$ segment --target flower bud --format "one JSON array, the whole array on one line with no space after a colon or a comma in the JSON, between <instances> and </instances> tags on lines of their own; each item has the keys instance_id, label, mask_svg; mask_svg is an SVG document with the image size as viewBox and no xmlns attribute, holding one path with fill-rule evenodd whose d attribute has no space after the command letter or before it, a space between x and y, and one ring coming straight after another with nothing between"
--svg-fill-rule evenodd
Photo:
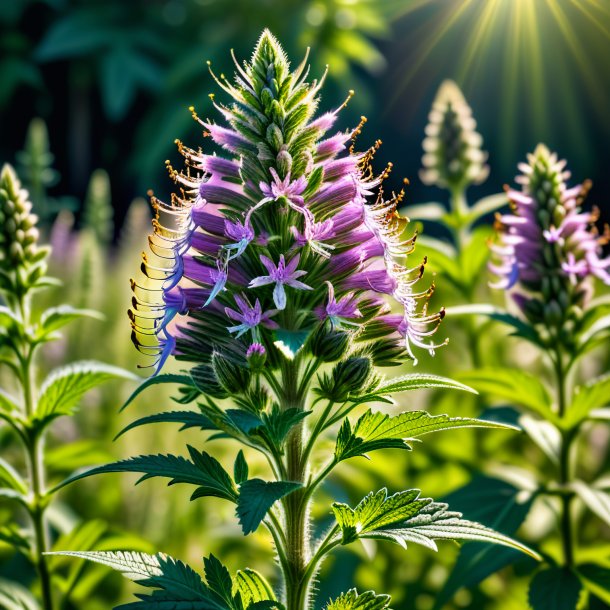
<instances>
[{"instance_id":1,"label":"flower bud","mask_svg":"<svg viewBox=\"0 0 610 610\"><path fill-rule=\"evenodd\" d=\"M208 365L202 364L191 369L190 374L197 388L202 394L215 398L223 399L227 397L228 395L224 388L221 386L213 368Z\"/></svg>"},{"instance_id":2,"label":"flower bud","mask_svg":"<svg viewBox=\"0 0 610 610\"><path fill-rule=\"evenodd\" d=\"M348 332L331 330L327 325L321 325L313 334L310 340L310 347L312 355L324 362L333 362L343 357L348 349L350 340Z\"/></svg>"},{"instance_id":3,"label":"flower bud","mask_svg":"<svg viewBox=\"0 0 610 610\"><path fill-rule=\"evenodd\" d=\"M250 372L246 367L239 364L225 355L215 352L212 356L212 367L221 386L230 394L236 394L244 392L248 387L250 380Z\"/></svg>"},{"instance_id":4,"label":"flower bud","mask_svg":"<svg viewBox=\"0 0 610 610\"><path fill-rule=\"evenodd\" d=\"M255 343L250 345L247 351L246 356L248 364L251 370L256 372L262 370L267 358L267 354L265 348L261 343Z\"/></svg>"},{"instance_id":5,"label":"flower bud","mask_svg":"<svg viewBox=\"0 0 610 610\"><path fill-rule=\"evenodd\" d=\"M340 362L334 367L330 377L325 377L320 385L321 394L327 398L337 403L346 401L351 395L356 395L362 391L366 386L371 373L372 365L370 358L359 356L354 356Z\"/></svg>"}]
</instances>

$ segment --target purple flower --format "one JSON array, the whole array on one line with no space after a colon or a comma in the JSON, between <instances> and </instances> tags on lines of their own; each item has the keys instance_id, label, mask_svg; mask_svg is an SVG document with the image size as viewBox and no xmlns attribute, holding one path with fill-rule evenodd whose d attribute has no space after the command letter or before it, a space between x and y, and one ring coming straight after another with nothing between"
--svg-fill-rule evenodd
<instances>
[{"instance_id":1,"label":"purple flower","mask_svg":"<svg viewBox=\"0 0 610 610\"><path fill-rule=\"evenodd\" d=\"M239 257L247 247L250 242L254 239L255 235L254 231L248 223L233 222L229 220L225 220L225 234L235 242L224 246L225 250L231 251L230 252L228 260Z\"/></svg>"},{"instance_id":2,"label":"purple flower","mask_svg":"<svg viewBox=\"0 0 610 610\"><path fill-rule=\"evenodd\" d=\"M286 306L286 297L285 286L289 286L296 289L303 290L312 290L312 288L297 279L307 273L305 270L296 270L300 259L299 253L295 256L286 264L284 255L282 254L276 267L273 261L264 255L260 255L260 260L268 271L268 275L259 276L250 281L249 288L255 288L266 285L275 284L273 295L274 302L278 310L283 310Z\"/></svg>"},{"instance_id":3,"label":"purple flower","mask_svg":"<svg viewBox=\"0 0 610 610\"><path fill-rule=\"evenodd\" d=\"M239 309L239 312L226 306L225 311L226 315L232 320L239 322L240 324L228 327L229 333L236 333L236 338L240 337L249 331L252 331L253 340L258 341L258 326L262 325L270 329L279 328L278 324L269 319L276 314L278 310L271 310L263 312L259 299L256 300L254 307L251 307L246 298L240 294L235 294L234 299Z\"/></svg>"},{"instance_id":4,"label":"purple flower","mask_svg":"<svg viewBox=\"0 0 610 610\"><path fill-rule=\"evenodd\" d=\"M334 287L331 282L327 281L328 291L328 301L326 305L318 306L315 310L316 315L322 320L328 319L333 327L339 327L343 324L350 324L347 320L363 317L360 311L359 312L357 299L355 295L350 293L343 295L338 301L335 297L335 292Z\"/></svg>"},{"instance_id":5,"label":"purple flower","mask_svg":"<svg viewBox=\"0 0 610 610\"><path fill-rule=\"evenodd\" d=\"M332 219L328 219L322 222L316 222L306 223L304 231L301 234L295 226L291 227L291 231L295 239L295 247L301 247L308 245L316 253L325 258L329 258L335 246L324 242L335 237L334 224Z\"/></svg>"}]
</instances>

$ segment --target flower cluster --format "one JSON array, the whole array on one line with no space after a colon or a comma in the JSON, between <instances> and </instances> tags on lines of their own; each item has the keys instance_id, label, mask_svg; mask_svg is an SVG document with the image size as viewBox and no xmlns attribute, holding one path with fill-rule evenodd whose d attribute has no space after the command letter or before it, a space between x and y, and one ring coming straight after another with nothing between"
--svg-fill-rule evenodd
<instances>
[{"instance_id":1,"label":"flower cluster","mask_svg":"<svg viewBox=\"0 0 610 610\"><path fill-rule=\"evenodd\" d=\"M0 288L19 295L23 294L30 288L44 275L46 268L45 260L48 254L48 249L38 245L39 232L36 226L38 219L31 211L32 205L28 198L28 193L22 188L19 180L12 167L6 163L2 169L0 176Z\"/></svg>"},{"instance_id":2,"label":"flower cluster","mask_svg":"<svg viewBox=\"0 0 610 610\"><path fill-rule=\"evenodd\" d=\"M489 169L485 162L488 154L482 150L482 136L475 131L476 122L472 116L472 112L457 84L447 79L441 85L434 100L426 131L426 137L423 142L424 153L422 160L423 168L420 173L421 180L426 184L454 190L462 190L472 183L477 184L481 183L487 178Z\"/></svg>"},{"instance_id":3,"label":"flower cluster","mask_svg":"<svg viewBox=\"0 0 610 610\"><path fill-rule=\"evenodd\" d=\"M354 142L365 120L352 132L329 133L337 118L338 110L314 117L323 80L307 83L307 59L293 72L281 47L271 34L264 32L249 63L238 64L234 82L213 76L232 102L230 106L213 101L223 120L220 124L202 119L191 109L207 136L227 157L192 149L177 141L178 148L186 160L186 171L178 172L168 164L170 174L179 187L169 204L151 196L156 215L150 250L142 266L145 279L132 283L134 294L131 316L134 342L143 353L158 354L158 368L169 355L207 365L215 353L240 364L266 355L268 366L279 366L281 354L312 353L320 343L320 332L349 335L342 357L348 348L369 356L374 364L392 364L400 351L414 359L412 346L435 350L431 338L444 314L427 312L432 288L417 291L413 288L424 272L425 259L412 266L407 260L414 248L415 236L405 236L407 221L396 211L404 192L385 197L382 184L391 167L376 176L370 166L379 143L362 153L354 152Z\"/></svg>"},{"instance_id":4,"label":"flower cluster","mask_svg":"<svg viewBox=\"0 0 610 610\"><path fill-rule=\"evenodd\" d=\"M519 165L522 174L515 179L522 186L520 191L506 187L513 213L496 216L500 240L491 246L496 258L489 268L499 278L494 287L508 289L519 282L529 295L515 294L514 298L532 323L543 322L556 326L561 325L578 308L582 308L590 291L588 279L595 276L610 286L610 257L602 258L602 246L608 242L610 235L607 225L603 235L599 234L594 224L599 218L599 211L582 212L581 204L589 188L589 182L568 188L567 181L570 176L564 160L560 160L543 145L539 145L528 157L528 162Z\"/></svg>"}]
</instances>

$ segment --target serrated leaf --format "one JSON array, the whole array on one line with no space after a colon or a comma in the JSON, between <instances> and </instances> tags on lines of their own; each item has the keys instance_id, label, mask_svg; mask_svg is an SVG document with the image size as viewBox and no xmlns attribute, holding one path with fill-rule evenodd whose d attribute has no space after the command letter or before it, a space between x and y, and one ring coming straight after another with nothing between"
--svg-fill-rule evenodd
<instances>
[{"instance_id":1,"label":"serrated leaf","mask_svg":"<svg viewBox=\"0 0 610 610\"><path fill-rule=\"evenodd\" d=\"M0 458L0 488L7 488L15 491L21 494L26 495L28 492L28 488L22 477L12 465L2 458Z\"/></svg>"},{"instance_id":2,"label":"serrated leaf","mask_svg":"<svg viewBox=\"0 0 610 610\"><path fill-rule=\"evenodd\" d=\"M407 441L432 432L446 430L454 428L479 427L515 430L514 427L496 422L492 422L471 418L453 418L446 415L435 416L423 411L410 411L394 416L368 410L358 420L353 430L348 419L344 420L338 435L335 451L335 457L338 461L365 454L366 452L384 448L409 448Z\"/></svg>"},{"instance_id":3,"label":"serrated leaf","mask_svg":"<svg viewBox=\"0 0 610 610\"><path fill-rule=\"evenodd\" d=\"M194 381L190 375L176 374L160 374L143 380L142 382L130 396L121 408L121 411L125 409L139 394L149 387L156 385L170 383L177 384L181 384L186 386L195 387Z\"/></svg>"},{"instance_id":4,"label":"serrated leaf","mask_svg":"<svg viewBox=\"0 0 610 610\"><path fill-rule=\"evenodd\" d=\"M234 466L234 479L237 484L240 484L246 481L248 477L248 473L249 469L242 450L240 450L237 455Z\"/></svg>"},{"instance_id":5,"label":"serrated leaf","mask_svg":"<svg viewBox=\"0 0 610 610\"><path fill-rule=\"evenodd\" d=\"M528 593L528 602L533 610L576 610L582 586L577 576L570 570L555 567L539 571L531 581Z\"/></svg>"},{"instance_id":6,"label":"serrated leaf","mask_svg":"<svg viewBox=\"0 0 610 610\"><path fill-rule=\"evenodd\" d=\"M39 327L35 335L37 339L43 338L50 333L58 330L72 321L85 317L91 318L99 320L103 320L104 316L100 313L94 310L84 309L77 309L67 305L61 305L61 306L49 308L42 314Z\"/></svg>"},{"instance_id":7,"label":"serrated leaf","mask_svg":"<svg viewBox=\"0 0 610 610\"><path fill-rule=\"evenodd\" d=\"M234 607L232 591L233 589L233 582L228 569L213 555L204 559L204 572L208 587L222 599L228 607Z\"/></svg>"},{"instance_id":8,"label":"serrated leaf","mask_svg":"<svg viewBox=\"0 0 610 610\"><path fill-rule=\"evenodd\" d=\"M189 608L193 610L209 610L213 609L226 610L227 606L210 591L201 578L193 569L180 561L163 554L150 555L138 552L79 552L66 551L57 554L86 559L109 567L119 572L128 579L133 580L146 587L162 590L149 596L140 596L142 600L151 604L140 607L154 608ZM203 602L196 605L179 605L174 602ZM123 608L138 607L137 604L128 604ZM166 602L173 602L173 606ZM48 553L52 555L57 553Z\"/></svg>"},{"instance_id":9,"label":"serrated leaf","mask_svg":"<svg viewBox=\"0 0 610 610\"><path fill-rule=\"evenodd\" d=\"M45 422L62 415L68 415L72 413L85 393L109 380L119 378L133 380L138 379L135 375L123 369L95 361L80 361L55 370L44 381L33 418L38 421Z\"/></svg>"},{"instance_id":10,"label":"serrated leaf","mask_svg":"<svg viewBox=\"0 0 610 610\"><path fill-rule=\"evenodd\" d=\"M331 505L337 522L342 532L342 544L347 544L353 541L376 528L402 521L416 514L432 501L428 499L419 499L420 491L416 489L399 492L391 496L386 495L388 490L384 488L375 493L371 492L353 509L346 504L336 502Z\"/></svg>"},{"instance_id":11,"label":"serrated leaf","mask_svg":"<svg viewBox=\"0 0 610 610\"><path fill-rule=\"evenodd\" d=\"M313 412L311 411L305 411L293 407L283 410L274 404L270 412L260 414L264 423L264 427L272 443L280 450L289 432L305 418Z\"/></svg>"},{"instance_id":12,"label":"serrated leaf","mask_svg":"<svg viewBox=\"0 0 610 610\"><path fill-rule=\"evenodd\" d=\"M379 387L375 390L374 394L387 395L408 391L420 389L438 388L453 389L477 394L476 390L464 384L454 380L436 375L426 374L409 374L382 382ZM365 396L363 399L359 399L359 402L364 400Z\"/></svg>"},{"instance_id":13,"label":"serrated leaf","mask_svg":"<svg viewBox=\"0 0 610 610\"><path fill-rule=\"evenodd\" d=\"M608 525L610 525L610 494L600 489L596 489L579 480L576 480L571 483L571 487L577 494L586 506L596 515Z\"/></svg>"},{"instance_id":14,"label":"serrated leaf","mask_svg":"<svg viewBox=\"0 0 610 610\"><path fill-rule=\"evenodd\" d=\"M182 431L192 428L198 428L201 430L218 430L217 426L212 423L210 419L201 413L193 411L171 411L151 415L140 418L129 424L118 433L115 440L127 432L137 427L154 423L178 423L182 424L179 430Z\"/></svg>"},{"instance_id":15,"label":"serrated leaf","mask_svg":"<svg viewBox=\"0 0 610 610\"><path fill-rule=\"evenodd\" d=\"M240 594L243 604L246 609L252 604L267 600L276 601L276 597L271 586L265 578L258 572L247 567L246 569L237 571L234 580L234 588L236 592Z\"/></svg>"},{"instance_id":16,"label":"serrated leaf","mask_svg":"<svg viewBox=\"0 0 610 610\"><path fill-rule=\"evenodd\" d=\"M517 549L535 558L540 559L537 553L516 541L478 523L462 519L460 513L448 510L448 504L436 502L429 498L419 498L419 490L409 490L387 497L387 490L383 489L375 494L368 494L354 510L345 504L333 503L333 510L342 531L342 543L346 544L358 538L385 539L392 541L406 548L407 541L418 544L437 551L436 540L473 541L490 542Z\"/></svg>"},{"instance_id":17,"label":"serrated leaf","mask_svg":"<svg viewBox=\"0 0 610 610\"><path fill-rule=\"evenodd\" d=\"M300 488L302 484L297 482L281 481L277 481L267 482L261 479L255 478L244 482L239 487L239 497L237 503L237 513L244 535L246 535L256 530L273 504L278 500Z\"/></svg>"},{"instance_id":18,"label":"serrated leaf","mask_svg":"<svg viewBox=\"0 0 610 610\"><path fill-rule=\"evenodd\" d=\"M384 610L388 608L391 600L390 595L381 594L377 594L373 591L366 591L360 594L355 589L351 589L328 603L325 610Z\"/></svg>"},{"instance_id":19,"label":"serrated leaf","mask_svg":"<svg viewBox=\"0 0 610 610\"><path fill-rule=\"evenodd\" d=\"M481 392L509 400L513 404L524 406L550 421L556 422L557 418L551 407L552 401L547 389L537 377L524 371L513 368L509 369L498 367L489 367L460 373L458 377Z\"/></svg>"},{"instance_id":20,"label":"serrated leaf","mask_svg":"<svg viewBox=\"0 0 610 610\"><path fill-rule=\"evenodd\" d=\"M216 459L204 452L199 452L191 446L187 446L192 461L180 456L158 454L154 455L139 456L93 468L68 478L53 489L55 491L78 480L99 474L119 472L134 472L143 474L136 484L148 479L156 477L170 478L168 485L183 483L199 486L190 498L194 499L205 496L215 496L235 502L237 498L237 492L229 476Z\"/></svg>"}]
</instances>

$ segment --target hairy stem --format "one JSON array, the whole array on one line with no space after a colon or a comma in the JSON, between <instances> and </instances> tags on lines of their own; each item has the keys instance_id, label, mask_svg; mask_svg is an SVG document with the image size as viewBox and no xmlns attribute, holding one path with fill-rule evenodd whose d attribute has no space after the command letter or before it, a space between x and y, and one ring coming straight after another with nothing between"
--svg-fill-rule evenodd
<instances>
[{"instance_id":1,"label":"hairy stem","mask_svg":"<svg viewBox=\"0 0 610 610\"><path fill-rule=\"evenodd\" d=\"M564 564L568 569L574 565L574 536L571 515L571 508L572 494L562 494L561 499L561 529ZM570 465L570 454L571 444L574 436L571 430L564 430L562 434L562 440L559 461L559 483L565 488L571 480ZM566 373L563 362L563 356L561 350L557 349L555 357L555 372L556 376L559 417L564 418L567 409L566 394Z\"/></svg>"},{"instance_id":2,"label":"hairy stem","mask_svg":"<svg viewBox=\"0 0 610 610\"><path fill-rule=\"evenodd\" d=\"M286 610L303 610L309 607L309 588L305 578L310 552L309 529L308 502L303 502L304 488L295 491L284 498L286 553L288 570L285 574L286 600ZM302 422L291 431L286 443L286 470L288 480L305 484L308 464L303 461L303 442L304 428ZM304 408L304 396L298 390L298 365L296 361L285 365L283 372L284 397L283 408Z\"/></svg>"},{"instance_id":3,"label":"hairy stem","mask_svg":"<svg viewBox=\"0 0 610 610\"><path fill-rule=\"evenodd\" d=\"M44 610L53 610L53 603L51 583L51 577L45 553L49 550L49 533L45 518L45 472L43 458L43 451L44 439L39 430L30 430L26 437L26 454L31 486L31 498L29 506L29 511L33 526L35 541L35 561L40 581L43 605ZM25 414L29 419L33 414L35 403L33 353L33 346L25 345L20 356L21 366L21 379L23 391ZM19 300L19 309L25 329L29 327L29 305L26 295Z\"/></svg>"}]
</instances>

